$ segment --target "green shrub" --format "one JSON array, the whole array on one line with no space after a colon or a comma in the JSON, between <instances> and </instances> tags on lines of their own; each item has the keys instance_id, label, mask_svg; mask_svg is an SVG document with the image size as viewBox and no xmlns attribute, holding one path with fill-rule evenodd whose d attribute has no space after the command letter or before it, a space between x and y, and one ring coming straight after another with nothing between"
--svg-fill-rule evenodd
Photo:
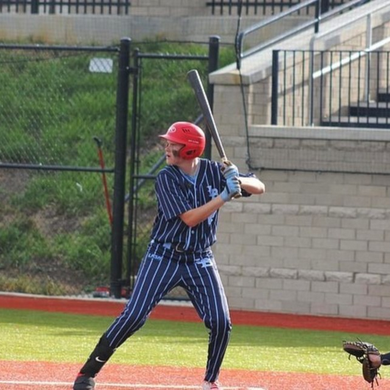
<instances>
[{"instance_id":1,"label":"green shrub","mask_svg":"<svg viewBox=\"0 0 390 390\"><path fill-rule=\"evenodd\" d=\"M9 224L0 228L0 260L2 268L12 265L15 268L20 268L24 267L35 259L40 259L50 257L51 252L44 238L36 228L33 222L29 217L21 215Z\"/></svg>"}]
</instances>

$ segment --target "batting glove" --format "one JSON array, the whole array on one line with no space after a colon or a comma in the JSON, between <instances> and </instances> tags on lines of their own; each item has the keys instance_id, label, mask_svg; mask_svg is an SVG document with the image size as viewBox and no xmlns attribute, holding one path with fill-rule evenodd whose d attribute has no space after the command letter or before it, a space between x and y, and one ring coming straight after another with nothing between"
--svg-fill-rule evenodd
<instances>
[{"instance_id":1,"label":"batting glove","mask_svg":"<svg viewBox=\"0 0 390 390\"><path fill-rule=\"evenodd\" d=\"M237 166L230 162L231 161L227 161L223 163L221 170L221 171L224 177L227 179L234 177L238 177L239 176L239 172Z\"/></svg>"},{"instance_id":2,"label":"batting glove","mask_svg":"<svg viewBox=\"0 0 390 390\"><path fill-rule=\"evenodd\" d=\"M232 198L237 197L237 195L241 194L241 190L240 183L237 177L232 177L226 180L226 185L225 189L221 192L221 197L224 202L229 202Z\"/></svg>"}]
</instances>

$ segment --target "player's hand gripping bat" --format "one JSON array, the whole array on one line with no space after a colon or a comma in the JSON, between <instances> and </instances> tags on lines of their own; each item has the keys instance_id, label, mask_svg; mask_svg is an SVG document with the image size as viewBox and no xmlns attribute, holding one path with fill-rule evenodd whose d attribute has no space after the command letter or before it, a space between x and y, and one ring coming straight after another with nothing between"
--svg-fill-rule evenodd
<instances>
[{"instance_id":1,"label":"player's hand gripping bat","mask_svg":"<svg viewBox=\"0 0 390 390\"><path fill-rule=\"evenodd\" d=\"M231 163L228 159L225 152L213 115L210 107L209 102L202 83L197 70L193 69L188 72L187 75L190 84L195 93L197 100L202 112L207 127L214 141L216 147L218 151L220 157L223 164L227 166L231 165ZM234 197L237 198L241 197L241 193L237 193Z\"/></svg>"}]
</instances>

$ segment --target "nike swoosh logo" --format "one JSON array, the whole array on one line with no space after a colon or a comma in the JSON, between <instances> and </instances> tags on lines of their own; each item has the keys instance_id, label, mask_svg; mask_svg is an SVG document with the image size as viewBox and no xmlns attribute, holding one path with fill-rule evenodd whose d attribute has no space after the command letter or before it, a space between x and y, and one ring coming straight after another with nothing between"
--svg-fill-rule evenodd
<instances>
[{"instance_id":1,"label":"nike swoosh logo","mask_svg":"<svg viewBox=\"0 0 390 390\"><path fill-rule=\"evenodd\" d=\"M95 360L100 363L104 363L107 361L99 359L99 357L95 357Z\"/></svg>"}]
</instances>

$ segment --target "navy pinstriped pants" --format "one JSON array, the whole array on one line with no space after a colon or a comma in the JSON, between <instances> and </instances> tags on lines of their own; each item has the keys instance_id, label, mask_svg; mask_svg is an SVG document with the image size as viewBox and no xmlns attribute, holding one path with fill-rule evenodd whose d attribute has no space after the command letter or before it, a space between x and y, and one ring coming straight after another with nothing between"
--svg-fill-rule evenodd
<instances>
[{"instance_id":1,"label":"navy pinstriped pants","mask_svg":"<svg viewBox=\"0 0 390 390\"><path fill-rule=\"evenodd\" d=\"M165 295L176 286L181 286L186 290L197 312L209 331L209 340L208 355L205 380L212 382L217 380L221 366L230 337L231 325L229 311L221 280L211 250L203 253L189 254L179 253L171 249L166 248L164 244L151 243L148 248L139 270L133 292L124 310L109 328L105 334L111 348L117 348L129 337L143 326L148 316L152 310Z\"/></svg>"}]
</instances>

